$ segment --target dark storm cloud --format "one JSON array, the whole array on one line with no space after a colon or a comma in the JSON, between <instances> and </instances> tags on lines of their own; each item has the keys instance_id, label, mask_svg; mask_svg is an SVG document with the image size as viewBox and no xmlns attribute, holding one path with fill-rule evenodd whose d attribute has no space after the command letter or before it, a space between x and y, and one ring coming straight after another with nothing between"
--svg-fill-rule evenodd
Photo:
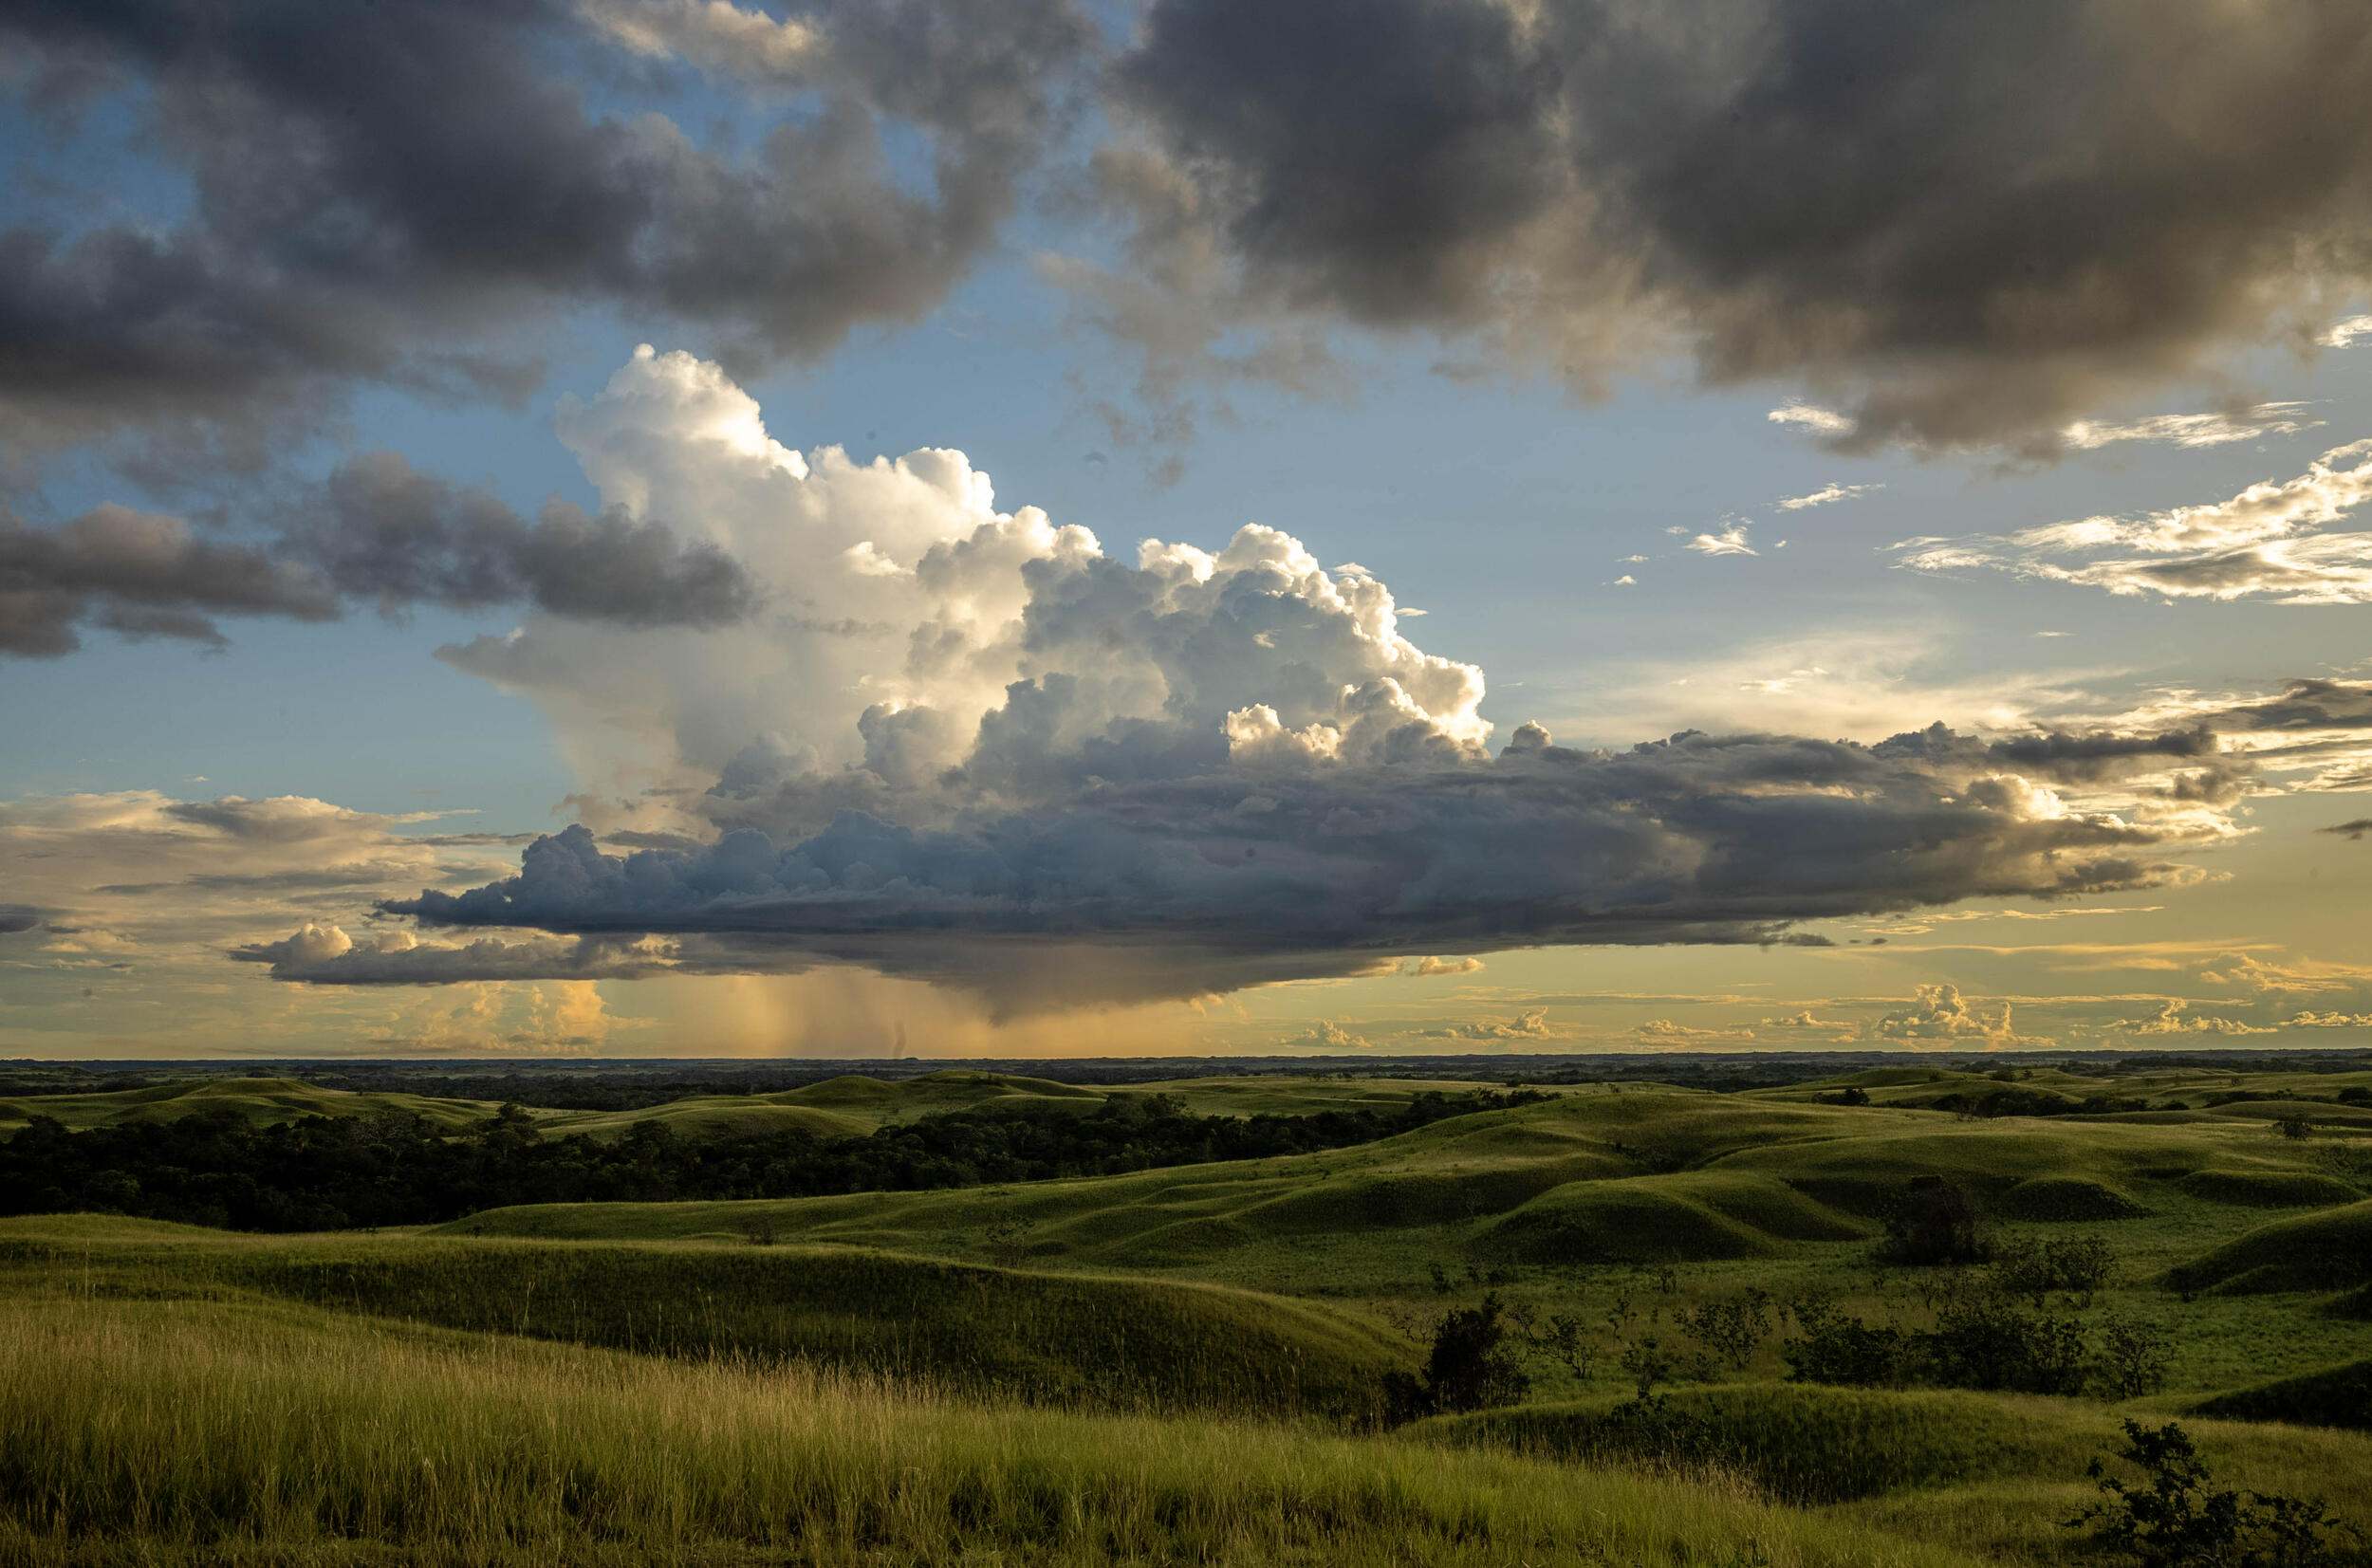
<instances>
[{"instance_id":1,"label":"dark storm cloud","mask_svg":"<svg viewBox=\"0 0 2372 1568\"><path fill-rule=\"evenodd\" d=\"M446 396L522 396L539 375L514 328L547 307L594 302L707 326L716 350L746 362L825 352L861 322L912 320L934 306L992 237L1053 119L1053 88L1090 38L1066 0L1005 0L956 9L907 0L808 6L795 29L755 11L637 0L484 0L460 6L440 0L28 0L0 14L0 45L23 62L35 103L131 87L146 121L143 149L187 175L194 198L181 221L124 221L106 212L0 232L0 432L21 445L71 442L133 429L230 444L253 458L277 422L315 420L344 384L362 378ZM671 91L685 64L739 76L766 127L746 153L709 143L624 100ZM893 168L892 140L918 132L922 169Z\"/></svg>"},{"instance_id":2,"label":"dark storm cloud","mask_svg":"<svg viewBox=\"0 0 2372 1568\"><path fill-rule=\"evenodd\" d=\"M19 904L0 904L0 935L22 933L38 928L43 922L40 912L29 906Z\"/></svg>"},{"instance_id":3,"label":"dark storm cloud","mask_svg":"<svg viewBox=\"0 0 2372 1568\"><path fill-rule=\"evenodd\" d=\"M1709 380L1788 378L1848 403L1848 442L2013 442L2043 451L2076 414L2199 367L2218 349L2304 324L2372 275L2372 10L2357 0L2011 0L1973 7L1872 6L1850 0L1329 0L1281 8L1251 0L1156 0L1137 48L1114 69L1113 104L1142 147L1099 160L1106 196L1137 224L1137 269L1184 278L1213 250L1241 270L1217 308L1252 321L1303 312L1371 324L1492 331L1586 382L1638 349L1634 325L1648 321L1689 345Z\"/></svg>"},{"instance_id":4,"label":"dark storm cloud","mask_svg":"<svg viewBox=\"0 0 2372 1568\"><path fill-rule=\"evenodd\" d=\"M672 933L720 941L738 968L843 959L994 991L1016 939L1160 958L1141 983L1168 995L1359 968L1384 951L1445 952L1555 943L1748 942L1782 940L1791 923L1996 895L2055 896L2148 885L2180 876L2159 857L2180 835L2105 817L2030 814L2014 792L1912 753L1785 737L1685 735L1612 756L1558 749L1530 729L1493 762L1203 773L1124 784L1089 782L1065 802L924 832L852 810L812 838L779 845L764 832L742 828L701 849L605 856L582 825L531 844L517 876L457 895L432 892L381 906L433 925L527 927L571 934Z\"/></svg>"},{"instance_id":5,"label":"dark storm cloud","mask_svg":"<svg viewBox=\"0 0 2372 1568\"><path fill-rule=\"evenodd\" d=\"M496 499L418 472L395 454L380 452L352 458L298 508L286 529L266 544L220 543L198 537L180 520L106 505L52 530L0 524L0 655L56 657L79 647L78 625L90 624L129 636L170 636L218 646L225 642L213 616L272 616L317 621L337 618L350 600L392 610L419 603L468 609L524 602L561 616L640 625L716 626L743 618L758 605L758 587L739 563L711 544L682 541L662 525L612 510L596 516L556 501L528 522Z\"/></svg>"},{"instance_id":6,"label":"dark storm cloud","mask_svg":"<svg viewBox=\"0 0 2372 1568\"><path fill-rule=\"evenodd\" d=\"M0 517L0 655L35 657L59 656L79 647L78 623L94 620L135 635L166 635L217 645L221 639L210 618L216 614L276 616L319 621L340 614L338 596L316 573L251 545L215 543L196 538L182 521L108 504L54 529L31 530Z\"/></svg>"},{"instance_id":7,"label":"dark storm cloud","mask_svg":"<svg viewBox=\"0 0 2372 1568\"><path fill-rule=\"evenodd\" d=\"M2372 834L2372 818L2363 818L2326 827L2316 830L2323 833L2344 836L2352 840L2361 840Z\"/></svg>"}]
</instances>

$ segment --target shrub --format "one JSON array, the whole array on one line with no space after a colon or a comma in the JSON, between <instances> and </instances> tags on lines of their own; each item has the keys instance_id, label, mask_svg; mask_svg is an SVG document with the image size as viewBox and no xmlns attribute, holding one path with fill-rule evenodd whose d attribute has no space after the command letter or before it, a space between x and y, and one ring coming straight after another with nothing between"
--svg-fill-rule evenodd
<instances>
[{"instance_id":1,"label":"shrub","mask_svg":"<svg viewBox=\"0 0 2372 1568\"><path fill-rule=\"evenodd\" d=\"M1995 1243L1992 1250L1991 1271L2003 1291L2029 1299L2037 1310L2044 1306L2050 1291L2064 1290L2087 1304L2090 1297L2107 1282L2115 1264L2114 1250L2101 1238L2088 1236L2035 1242L2021 1240Z\"/></svg>"},{"instance_id":2,"label":"shrub","mask_svg":"<svg viewBox=\"0 0 2372 1568\"><path fill-rule=\"evenodd\" d=\"M1562 1314L1550 1316L1546 1333L1537 1341L1579 1381L1587 1381L1594 1364L1594 1351L1583 1338L1583 1326L1579 1319Z\"/></svg>"},{"instance_id":3,"label":"shrub","mask_svg":"<svg viewBox=\"0 0 2372 1568\"><path fill-rule=\"evenodd\" d=\"M2120 1456L2143 1471L2140 1485L2108 1474L2098 1457L2086 1468L2105 1499L2064 1522L2072 1529L2098 1523L2097 1541L2148 1568L2315 1568L2342 1561L2340 1538L2365 1539L2355 1526L2332 1518L2322 1500L2209 1490L2210 1473L2188 1434L2172 1423L2153 1430L2129 1418L2122 1423L2127 1442Z\"/></svg>"},{"instance_id":4,"label":"shrub","mask_svg":"<svg viewBox=\"0 0 2372 1568\"><path fill-rule=\"evenodd\" d=\"M2095 1376L2109 1398L2131 1398L2157 1393L2165 1386L2172 1356L2171 1340L2158 1324L2133 1319L2109 1317L2103 1325L2103 1345L2096 1362Z\"/></svg>"},{"instance_id":5,"label":"shrub","mask_svg":"<svg viewBox=\"0 0 2372 1568\"><path fill-rule=\"evenodd\" d=\"M2086 1374L2086 1347L2082 1327L2075 1319L2022 1311L2013 1298L1980 1284L1950 1291L1943 1299L1935 1330L1924 1337L1921 1347L1935 1380L1951 1387L2070 1395L2081 1390Z\"/></svg>"},{"instance_id":6,"label":"shrub","mask_svg":"<svg viewBox=\"0 0 2372 1568\"><path fill-rule=\"evenodd\" d=\"M1909 1347L1901 1331L1890 1326L1872 1327L1859 1318L1843 1315L1824 1297L1804 1297L1791 1303L1790 1310L1800 1328L1799 1336L1782 1343L1781 1352L1795 1380L1863 1387L1898 1387L1906 1377Z\"/></svg>"},{"instance_id":7,"label":"shrub","mask_svg":"<svg viewBox=\"0 0 2372 1568\"><path fill-rule=\"evenodd\" d=\"M1636 1400L1643 1402L1649 1399L1657 1384L1668 1378L1675 1366L1671 1359L1661 1349L1658 1337L1650 1336L1625 1346L1619 1363L1623 1372L1633 1379Z\"/></svg>"},{"instance_id":8,"label":"shrub","mask_svg":"<svg viewBox=\"0 0 2372 1568\"><path fill-rule=\"evenodd\" d=\"M1438 1412L1463 1412L1521 1401L1531 1384L1506 1341L1508 1333L1499 1298L1492 1292L1475 1307L1454 1309L1441 1319L1420 1377L1396 1372L1385 1375L1385 1401L1388 1417L1398 1423Z\"/></svg>"},{"instance_id":9,"label":"shrub","mask_svg":"<svg viewBox=\"0 0 2372 1568\"><path fill-rule=\"evenodd\" d=\"M1771 1329L1770 1295L1761 1288L1751 1288L1742 1295L1727 1301L1703 1302L1676 1314L1677 1324L1701 1346L1700 1362L1708 1366L1715 1358L1733 1370L1744 1371Z\"/></svg>"},{"instance_id":10,"label":"shrub","mask_svg":"<svg viewBox=\"0 0 2372 1568\"><path fill-rule=\"evenodd\" d=\"M1886 1234L1876 1249L1881 1262L1918 1266L1982 1262L1989 1250L1974 1201L1963 1188L1935 1177L1917 1180L1886 1221Z\"/></svg>"}]
</instances>

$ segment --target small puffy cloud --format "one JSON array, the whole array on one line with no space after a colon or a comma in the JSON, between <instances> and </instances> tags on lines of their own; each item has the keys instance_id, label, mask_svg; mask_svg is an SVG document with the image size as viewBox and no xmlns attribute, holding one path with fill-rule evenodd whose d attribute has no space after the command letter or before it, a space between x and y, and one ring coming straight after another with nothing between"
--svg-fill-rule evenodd
<instances>
[{"instance_id":1,"label":"small puffy cloud","mask_svg":"<svg viewBox=\"0 0 2372 1568\"><path fill-rule=\"evenodd\" d=\"M1636 586L1638 580L1634 575L1626 573L1612 581L1608 585L1621 587Z\"/></svg>"},{"instance_id":2,"label":"small puffy cloud","mask_svg":"<svg viewBox=\"0 0 2372 1568\"><path fill-rule=\"evenodd\" d=\"M1754 1036L1751 1030L1740 1028L1712 1028L1685 1025L1666 1018L1656 1018L1637 1025L1632 1032L1639 1042L1652 1049L1666 1051L1682 1051L1712 1048L1715 1046L1753 1043Z\"/></svg>"},{"instance_id":3,"label":"small puffy cloud","mask_svg":"<svg viewBox=\"0 0 2372 1568\"><path fill-rule=\"evenodd\" d=\"M1549 1022L1545 1009L1531 1009L1502 1019L1479 1019L1423 1031L1424 1038L1467 1042L1503 1042L1560 1039L1566 1032Z\"/></svg>"},{"instance_id":4,"label":"small puffy cloud","mask_svg":"<svg viewBox=\"0 0 2372 1568\"><path fill-rule=\"evenodd\" d=\"M2119 1019L2111 1026L2134 1035L2146 1036L2208 1034L2231 1036L2263 1035L2278 1032L2273 1028L2256 1025L2226 1016L2196 1014L2189 1011L2191 1005L2186 999L2167 998L2156 1015L2146 1019Z\"/></svg>"},{"instance_id":5,"label":"small puffy cloud","mask_svg":"<svg viewBox=\"0 0 2372 1568\"><path fill-rule=\"evenodd\" d=\"M1852 1024L1845 1021L1823 1019L1817 1016L1814 1008L1805 1008L1792 1013L1762 1019L1763 1027L1791 1030L1836 1030L1852 1028Z\"/></svg>"},{"instance_id":6,"label":"small puffy cloud","mask_svg":"<svg viewBox=\"0 0 2372 1568\"><path fill-rule=\"evenodd\" d=\"M1884 485L1875 483L1847 485L1833 482L1819 489L1804 494L1782 499L1775 504L1784 510L1794 511L1848 501L1883 489Z\"/></svg>"},{"instance_id":7,"label":"small puffy cloud","mask_svg":"<svg viewBox=\"0 0 2372 1568\"><path fill-rule=\"evenodd\" d=\"M2298 1027L2324 1028L2352 1028L2372 1029L2372 1012L2350 1013L2307 1010L2282 1021L2286 1024Z\"/></svg>"},{"instance_id":8,"label":"small puffy cloud","mask_svg":"<svg viewBox=\"0 0 2372 1568\"><path fill-rule=\"evenodd\" d=\"M2005 1001L1996 1014L1987 1015L1963 997L1956 985L1938 983L1915 986L1915 1001L1910 1007L1882 1015L1871 1031L1876 1039L1932 1048L1965 1047L1991 1049L2049 1044L2050 1041L2018 1034L2012 1024L2012 1007Z\"/></svg>"},{"instance_id":9,"label":"small puffy cloud","mask_svg":"<svg viewBox=\"0 0 2372 1568\"><path fill-rule=\"evenodd\" d=\"M1427 955L1405 960L1395 972L1405 977L1423 978L1465 975L1480 972L1487 967L1482 959L1470 955L1444 956Z\"/></svg>"},{"instance_id":10,"label":"small puffy cloud","mask_svg":"<svg viewBox=\"0 0 2372 1568\"><path fill-rule=\"evenodd\" d=\"M1823 437L1839 438L1850 436L1856 432L1857 424L1851 417L1834 411L1795 400L1770 411L1766 417L1772 423L1807 431Z\"/></svg>"},{"instance_id":11,"label":"small puffy cloud","mask_svg":"<svg viewBox=\"0 0 2372 1568\"><path fill-rule=\"evenodd\" d=\"M1326 1051L1374 1050L1374 1042L1366 1037L1356 1033L1330 1020L1318 1020L1299 1034L1283 1040L1280 1043L1289 1048Z\"/></svg>"},{"instance_id":12,"label":"small puffy cloud","mask_svg":"<svg viewBox=\"0 0 2372 1568\"><path fill-rule=\"evenodd\" d=\"M1751 525L1742 522L1729 524L1718 533L1697 533L1682 546L1693 552L1710 556L1727 556L1732 555L1753 556L1759 553L1747 542L1747 529Z\"/></svg>"}]
</instances>

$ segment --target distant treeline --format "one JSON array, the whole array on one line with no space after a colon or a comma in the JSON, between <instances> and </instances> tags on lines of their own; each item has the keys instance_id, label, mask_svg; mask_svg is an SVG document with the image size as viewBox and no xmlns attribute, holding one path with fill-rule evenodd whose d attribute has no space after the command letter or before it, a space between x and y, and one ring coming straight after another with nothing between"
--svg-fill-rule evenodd
<instances>
[{"instance_id":1,"label":"distant treeline","mask_svg":"<svg viewBox=\"0 0 2372 1568\"><path fill-rule=\"evenodd\" d=\"M1304 1153L1373 1141L1455 1116L1539 1101L1540 1094L1486 1092L1421 1095L1401 1106L1243 1117L1189 1115L1165 1096L1115 1097L1088 1114L1046 1107L993 1108L935 1116L862 1136L823 1137L795 1129L752 1134L677 1134L657 1120L634 1123L620 1139L543 1135L517 1105L455 1136L408 1114L309 1118L259 1128L228 1112L74 1133L39 1116L0 1146L0 1214L97 1210L235 1229L285 1231L444 1222L487 1208L527 1203L747 1199L936 1189L1116 1173L1167 1166Z\"/></svg>"}]
</instances>

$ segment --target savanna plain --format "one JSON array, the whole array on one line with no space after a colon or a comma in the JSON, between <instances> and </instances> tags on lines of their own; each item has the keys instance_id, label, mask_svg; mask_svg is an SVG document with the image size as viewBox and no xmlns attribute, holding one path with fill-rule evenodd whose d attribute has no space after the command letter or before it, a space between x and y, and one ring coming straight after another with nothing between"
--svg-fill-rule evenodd
<instances>
[{"instance_id":1,"label":"savanna plain","mask_svg":"<svg viewBox=\"0 0 2372 1568\"><path fill-rule=\"evenodd\" d=\"M0 1120L0 1561L30 1563L1629 1564L2372 1563L2372 1061L2129 1058L1793 1064L1665 1081L1540 1069L1522 1081L1380 1077L1381 1066L1096 1082L982 1069L654 1089L593 1073L474 1098L466 1082L10 1068Z\"/></svg>"}]
</instances>

